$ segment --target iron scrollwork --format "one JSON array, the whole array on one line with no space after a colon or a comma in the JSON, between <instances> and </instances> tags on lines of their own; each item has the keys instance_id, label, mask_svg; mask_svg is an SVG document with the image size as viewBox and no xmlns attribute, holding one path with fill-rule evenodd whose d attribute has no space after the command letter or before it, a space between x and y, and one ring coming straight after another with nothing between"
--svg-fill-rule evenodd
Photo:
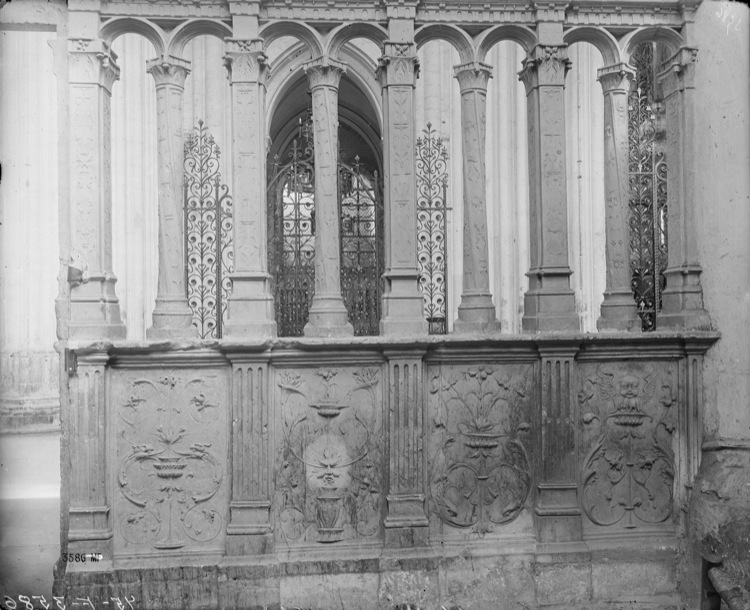
<instances>
[{"instance_id":1,"label":"iron scrollwork","mask_svg":"<svg viewBox=\"0 0 750 610\"><path fill-rule=\"evenodd\" d=\"M431 334L447 334L447 209L447 189L448 177L447 170L448 154L445 146L432 127L431 123L427 123L427 127L416 143L417 199L417 249L419 272L419 285L424 301L424 313Z\"/></svg>"},{"instance_id":2,"label":"iron scrollwork","mask_svg":"<svg viewBox=\"0 0 750 610\"><path fill-rule=\"evenodd\" d=\"M662 135L657 114L658 107L654 99L654 81L653 76L654 48L652 43L641 43L630 58L637 70L629 96L629 167L630 189L629 212L631 285L644 331L656 330L658 312L661 307L661 293L665 282L663 273L667 263L667 164L660 140Z\"/></svg>"},{"instance_id":3,"label":"iron scrollwork","mask_svg":"<svg viewBox=\"0 0 750 610\"><path fill-rule=\"evenodd\" d=\"M227 298L231 291L230 273L233 269L233 250L232 237L233 229L232 200L227 186L222 184L220 169L220 150L203 121L199 120L196 127L185 143L184 180L184 227L186 260L185 273L188 302L193 314L193 325L197 327L201 338L221 338L224 323L227 313Z\"/></svg>"}]
</instances>

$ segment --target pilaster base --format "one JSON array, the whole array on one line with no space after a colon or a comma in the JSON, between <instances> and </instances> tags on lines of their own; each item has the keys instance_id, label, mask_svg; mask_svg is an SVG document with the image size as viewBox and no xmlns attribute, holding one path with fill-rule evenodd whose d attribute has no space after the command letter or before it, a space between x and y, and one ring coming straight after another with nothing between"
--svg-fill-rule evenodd
<instances>
[{"instance_id":1,"label":"pilaster base","mask_svg":"<svg viewBox=\"0 0 750 610\"><path fill-rule=\"evenodd\" d=\"M268 291L268 274L247 275L239 276L233 273L232 278L233 285L232 294L228 299L228 319L224 329L224 337L237 337L268 338L277 336L277 324L275 320L274 299Z\"/></svg>"},{"instance_id":2,"label":"pilaster base","mask_svg":"<svg viewBox=\"0 0 750 610\"><path fill-rule=\"evenodd\" d=\"M575 310L575 296L571 289L551 290L538 289L527 291L524 297L524 315L522 319L523 332L567 331L580 331L580 318Z\"/></svg>"},{"instance_id":3,"label":"pilaster base","mask_svg":"<svg viewBox=\"0 0 750 610\"><path fill-rule=\"evenodd\" d=\"M597 329L600 331L641 331L641 321L637 313L636 304L631 292L620 292L608 291L604 293L604 299L601 306L601 314L597 322Z\"/></svg>"},{"instance_id":4,"label":"pilaster base","mask_svg":"<svg viewBox=\"0 0 750 610\"><path fill-rule=\"evenodd\" d=\"M68 338L73 339L118 339L126 337L126 328L122 321L119 302L115 294L116 277L112 276L101 276L85 278L70 266L67 279L72 282L70 304L70 321L68 327Z\"/></svg>"},{"instance_id":5,"label":"pilaster base","mask_svg":"<svg viewBox=\"0 0 750 610\"><path fill-rule=\"evenodd\" d=\"M578 499L578 485L574 483L548 483L538 485L537 505L535 512L537 523L538 539L540 543L564 543L582 541L582 529L581 512Z\"/></svg>"},{"instance_id":6,"label":"pilaster base","mask_svg":"<svg viewBox=\"0 0 750 610\"><path fill-rule=\"evenodd\" d=\"M399 548L421 546L427 546L429 534L428 530L429 522L424 512L424 496L420 494L406 494L402 495L391 495L387 496L388 506L388 514L384 522L386 547Z\"/></svg>"},{"instance_id":7,"label":"pilaster base","mask_svg":"<svg viewBox=\"0 0 750 610\"><path fill-rule=\"evenodd\" d=\"M70 515L68 539L68 553L97 553L107 557L111 557L111 545L113 538L113 531L109 524L109 507L105 506L96 507L84 506L70 507Z\"/></svg>"},{"instance_id":8,"label":"pilaster base","mask_svg":"<svg viewBox=\"0 0 750 610\"><path fill-rule=\"evenodd\" d=\"M250 556L265 555L274 552L274 541L271 524L269 519L270 503L266 501L235 501L230 503L230 522L227 527L226 551L228 556Z\"/></svg>"},{"instance_id":9,"label":"pilaster base","mask_svg":"<svg viewBox=\"0 0 750 610\"><path fill-rule=\"evenodd\" d=\"M146 339L167 339L196 338L198 334L197 330L192 324L192 312L188 306L184 297L167 297L165 298L157 298L155 309L153 313L153 325L146 330Z\"/></svg>"},{"instance_id":10,"label":"pilaster base","mask_svg":"<svg viewBox=\"0 0 750 610\"><path fill-rule=\"evenodd\" d=\"M339 337L354 336L353 327L348 320L348 313L340 295L319 295L315 294L309 312L309 320L304 329L304 336L309 337Z\"/></svg>"},{"instance_id":11,"label":"pilaster base","mask_svg":"<svg viewBox=\"0 0 750 610\"><path fill-rule=\"evenodd\" d=\"M712 326L710 317L704 308L700 278L701 268L696 266L665 270L664 274L667 281L667 287L662 293L662 309L658 316L658 327L691 330L711 330Z\"/></svg>"},{"instance_id":12,"label":"pilaster base","mask_svg":"<svg viewBox=\"0 0 750 610\"><path fill-rule=\"evenodd\" d=\"M490 294L482 294L468 295L464 294L462 298L461 302L458 308L458 316L453 325L454 332L459 333L488 333L501 331L501 324L497 319L494 305Z\"/></svg>"},{"instance_id":13,"label":"pilaster base","mask_svg":"<svg viewBox=\"0 0 750 610\"><path fill-rule=\"evenodd\" d=\"M418 288L418 275L410 271L402 272L391 271L386 274L386 279L390 287L390 291L383 295L383 316L380 323L380 336L428 335L428 324L424 316L424 300Z\"/></svg>"}]
</instances>

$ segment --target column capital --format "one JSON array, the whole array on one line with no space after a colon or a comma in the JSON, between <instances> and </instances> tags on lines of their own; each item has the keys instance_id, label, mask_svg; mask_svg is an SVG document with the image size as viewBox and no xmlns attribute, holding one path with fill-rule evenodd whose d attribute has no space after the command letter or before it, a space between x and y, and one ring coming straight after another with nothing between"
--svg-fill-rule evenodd
<instances>
[{"instance_id":1,"label":"column capital","mask_svg":"<svg viewBox=\"0 0 750 610\"><path fill-rule=\"evenodd\" d=\"M681 47L678 51L664 62L662 64L657 78L663 89L663 93L665 98L677 92L685 89L694 87L694 71L693 67L697 62L698 49L689 47Z\"/></svg>"},{"instance_id":2,"label":"column capital","mask_svg":"<svg viewBox=\"0 0 750 610\"><path fill-rule=\"evenodd\" d=\"M261 39L246 40L238 39L225 39L225 49L224 62L231 83L258 83L265 86L268 73L268 59L262 48L263 44Z\"/></svg>"},{"instance_id":3,"label":"column capital","mask_svg":"<svg viewBox=\"0 0 750 610\"><path fill-rule=\"evenodd\" d=\"M119 79L120 69L116 63L117 56L106 42L100 39L72 38L67 40L70 61L69 78L71 83L99 84L110 92L115 81Z\"/></svg>"},{"instance_id":4,"label":"column capital","mask_svg":"<svg viewBox=\"0 0 750 610\"><path fill-rule=\"evenodd\" d=\"M459 83L461 93L473 90L478 90L486 92L488 82L492 75L492 66L481 62L470 62L460 65L454 66L454 75Z\"/></svg>"},{"instance_id":5,"label":"column capital","mask_svg":"<svg viewBox=\"0 0 750 610\"><path fill-rule=\"evenodd\" d=\"M537 44L528 54L523 61L523 68L519 73L519 78L524 84L528 93L533 88L540 85L555 85L560 86L564 85L565 77L572 64L567 55L567 45L545 45Z\"/></svg>"},{"instance_id":6,"label":"column capital","mask_svg":"<svg viewBox=\"0 0 750 610\"><path fill-rule=\"evenodd\" d=\"M160 57L147 61L147 71L153 76L157 88L165 86L174 86L183 88L187 76L190 72L190 61L166 54Z\"/></svg>"},{"instance_id":7,"label":"column capital","mask_svg":"<svg viewBox=\"0 0 750 610\"><path fill-rule=\"evenodd\" d=\"M341 76L346 72L346 65L342 62L326 56L322 56L303 64L303 69L308 79L311 90L321 87L326 87L338 90Z\"/></svg>"},{"instance_id":8,"label":"column capital","mask_svg":"<svg viewBox=\"0 0 750 610\"><path fill-rule=\"evenodd\" d=\"M635 71L633 67L623 61L615 64L598 69L597 73L597 77L602 87L604 94L615 92L621 92L628 93L630 88L631 81L635 75Z\"/></svg>"},{"instance_id":9,"label":"column capital","mask_svg":"<svg viewBox=\"0 0 750 610\"><path fill-rule=\"evenodd\" d=\"M415 44L410 42L400 42L386 41L384 45L384 54L378 60L377 74L382 88L394 85L402 85L414 86L419 73L419 62L416 53Z\"/></svg>"}]
</instances>

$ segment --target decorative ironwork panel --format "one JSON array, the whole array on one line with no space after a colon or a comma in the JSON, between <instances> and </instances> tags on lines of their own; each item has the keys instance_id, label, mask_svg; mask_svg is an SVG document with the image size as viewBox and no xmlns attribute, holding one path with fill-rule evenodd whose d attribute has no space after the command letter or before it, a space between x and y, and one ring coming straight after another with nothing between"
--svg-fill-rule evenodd
<instances>
[{"instance_id":1,"label":"decorative ironwork panel","mask_svg":"<svg viewBox=\"0 0 750 610\"><path fill-rule=\"evenodd\" d=\"M279 336L301 336L309 317L309 310L314 292L315 266L315 179L313 142L311 124L306 121L300 123L298 136L292 143L288 162L282 164L277 155L274 159L268 190L268 240L269 262L275 301L275 311ZM341 291L355 335L378 335L383 287L384 257L383 244L384 216L379 175L360 164L360 156L355 156L352 165L339 160L338 175Z\"/></svg>"},{"instance_id":2,"label":"decorative ironwork panel","mask_svg":"<svg viewBox=\"0 0 750 610\"><path fill-rule=\"evenodd\" d=\"M309 315L309 310L314 290L315 223L313 150L310 139L306 139L304 147L300 145L300 140L294 139L287 163L282 165L277 155L274 159L273 171L268 190L268 221L269 269L271 273L277 325L279 336L301 336Z\"/></svg>"},{"instance_id":3,"label":"decorative ironwork panel","mask_svg":"<svg viewBox=\"0 0 750 610\"><path fill-rule=\"evenodd\" d=\"M185 266L187 300L193 313L193 325L197 327L201 338L220 338L227 313L227 298L231 291L231 280L229 276L233 269L233 250L232 237L233 231L232 200L226 185L222 184L220 169L220 149L201 119L185 144L184 179L184 228L186 261Z\"/></svg>"},{"instance_id":4,"label":"decorative ironwork panel","mask_svg":"<svg viewBox=\"0 0 750 610\"><path fill-rule=\"evenodd\" d=\"M341 284L342 294L355 335L377 335L379 331L384 263L383 239L384 213L377 172L369 173L360 163L360 159L357 154L352 165L339 161L340 246L341 252Z\"/></svg>"},{"instance_id":5,"label":"decorative ironwork panel","mask_svg":"<svg viewBox=\"0 0 750 610\"><path fill-rule=\"evenodd\" d=\"M663 273L667 263L667 167L665 155L660 145L662 133L657 116L657 107L654 94L654 48L652 43L643 43L637 47L631 59L636 68L636 73L629 96L629 161L630 195L629 206L631 285L644 331L656 330L658 312L661 307L661 294L665 281Z\"/></svg>"},{"instance_id":6,"label":"decorative ironwork panel","mask_svg":"<svg viewBox=\"0 0 750 610\"><path fill-rule=\"evenodd\" d=\"M438 137L430 122L416 143L417 192L417 236L418 262L420 275L419 284L424 300L424 313L431 334L447 334L447 218L447 201L446 196L448 179L447 168L448 154L441 138Z\"/></svg>"}]
</instances>

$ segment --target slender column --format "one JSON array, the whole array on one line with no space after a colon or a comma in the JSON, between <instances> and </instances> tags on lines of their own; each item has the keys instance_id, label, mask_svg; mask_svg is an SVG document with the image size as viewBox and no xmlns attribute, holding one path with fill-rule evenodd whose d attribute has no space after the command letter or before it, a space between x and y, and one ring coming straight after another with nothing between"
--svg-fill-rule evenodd
<instances>
[{"instance_id":1,"label":"slender column","mask_svg":"<svg viewBox=\"0 0 750 610\"><path fill-rule=\"evenodd\" d=\"M261 39L243 40L227 39L224 59L228 70L231 86L233 138L234 262L234 270L232 274L232 293L228 300L229 317L225 330L227 336L276 336L274 306L269 284L270 277L267 270L266 205L265 103L267 67Z\"/></svg>"},{"instance_id":2,"label":"slender column","mask_svg":"<svg viewBox=\"0 0 750 610\"><path fill-rule=\"evenodd\" d=\"M104 353L93 353L76 359L71 351L66 350L67 369L70 375L70 402L62 407L63 430L70 466L67 470L67 486L70 496L69 513L68 552L100 553L111 560L111 545L113 536L106 466L107 447L106 440L106 367L109 357Z\"/></svg>"},{"instance_id":3,"label":"slender column","mask_svg":"<svg viewBox=\"0 0 750 610\"><path fill-rule=\"evenodd\" d=\"M422 363L424 351L390 352L385 354L388 359L389 471L388 509L385 521L386 547L407 547L427 544L428 522L424 508L423 430Z\"/></svg>"},{"instance_id":4,"label":"slender column","mask_svg":"<svg viewBox=\"0 0 750 610\"><path fill-rule=\"evenodd\" d=\"M541 367L541 421L538 427L540 432L541 464L535 513L539 541L545 543L568 542L581 540L582 534L581 512L578 491L579 468L578 463L578 423L575 383L575 357L578 346L561 344L540 345Z\"/></svg>"},{"instance_id":5,"label":"slender column","mask_svg":"<svg viewBox=\"0 0 750 610\"><path fill-rule=\"evenodd\" d=\"M564 81L570 64L563 45L537 45L524 61L520 77L527 90L530 197L530 253L529 288L524 298L523 330L533 332L544 331L579 330L580 324L575 309L575 297L570 285L570 270L568 258L567 211L567 194L566 187Z\"/></svg>"},{"instance_id":6,"label":"slender column","mask_svg":"<svg viewBox=\"0 0 750 610\"><path fill-rule=\"evenodd\" d=\"M341 76L346 71L343 63L328 58L322 57L303 65L308 78L312 95L312 110L314 129L315 191L316 222L315 249L315 291L309 313L309 320L304 329L305 336L329 337L353 335L353 327L349 322L340 287L340 246L338 196L338 89Z\"/></svg>"},{"instance_id":7,"label":"slender column","mask_svg":"<svg viewBox=\"0 0 750 610\"><path fill-rule=\"evenodd\" d=\"M121 319L119 303L115 291L116 278L112 270L111 129L111 89L120 72L115 62L116 56L104 41L90 39L69 39L68 44L69 58L70 210L71 259L68 263L68 280L70 284L70 314L69 335L70 339L125 338L126 330Z\"/></svg>"},{"instance_id":8,"label":"slender column","mask_svg":"<svg viewBox=\"0 0 750 610\"><path fill-rule=\"evenodd\" d=\"M232 393L232 433L231 437L232 473L232 487L230 503L230 519L227 529L227 555L258 555L273 551L273 537L270 519L269 458L268 366L266 361L248 361L243 359L233 360Z\"/></svg>"},{"instance_id":9,"label":"slender column","mask_svg":"<svg viewBox=\"0 0 750 610\"><path fill-rule=\"evenodd\" d=\"M606 225L606 287L597 326L598 330L617 330L640 331L641 326L630 284L629 242L629 174L628 109L628 97L631 81L635 73L631 67L623 62L599 69L598 76L604 95L604 154Z\"/></svg>"},{"instance_id":10,"label":"slender column","mask_svg":"<svg viewBox=\"0 0 750 610\"><path fill-rule=\"evenodd\" d=\"M459 82L461 95L461 121L463 152L463 189L464 193L463 234L463 291L454 328L455 332L477 332L501 329L490 292L488 234L486 200L486 174L485 151L486 127L486 102L487 84L491 74L491 67L478 61L455 67L455 75Z\"/></svg>"},{"instance_id":11,"label":"slender column","mask_svg":"<svg viewBox=\"0 0 750 610\"><path fill-rule=\"evenodd\" d=\"M704 307L700 276L702 269L698 261L698 247L696 233L696 203L694 179L696 159L694 135L694 75L697 50L684 47L664 63L658 78L662 88L666 110L666 139L668 230L668 264L664 274L666 278L666 287L662 294L662 310L658 318L658 326L694 329L710 329L711 321Z\"/></svg>"},{"instance_id":12,"label":"slender column","mask_svg":"<svg viewBox=\"0 0 750 610\"><path fill-rule=\"evenodd\" d=\"M171 56L165 56L149 61L147 71L152 74L156 84L157 108L158 168L159 191L159 262L156 304L153 314L153 325L147 329L147 338L152 339L196 337L198 332L192 325L192 313L187 303L184 266L183 185L184 144L182 134L182 98L185 80L189 72L189 61Z\"/></svg>"},{"instance_id":13,"label":"slender column","mask_svg":"<svg viewBox=\"0 0 750 610\"><path fill-rule=\"evenodd\" d=\"M383 300L383 316L380 326L381 336L427 334L428 330L423 311L423 301L418 285L419 277L416 242L417 227L416 196L416 183L414 93L417 70L417 61L412 22L401 23L399 28L391 21L390 26L393 40L385 43L383 56L380 60L379 74L383 93L385 206L386 241L385 246L386 268L384 276L386 282Z\"/></svg>"}]
</instances>

